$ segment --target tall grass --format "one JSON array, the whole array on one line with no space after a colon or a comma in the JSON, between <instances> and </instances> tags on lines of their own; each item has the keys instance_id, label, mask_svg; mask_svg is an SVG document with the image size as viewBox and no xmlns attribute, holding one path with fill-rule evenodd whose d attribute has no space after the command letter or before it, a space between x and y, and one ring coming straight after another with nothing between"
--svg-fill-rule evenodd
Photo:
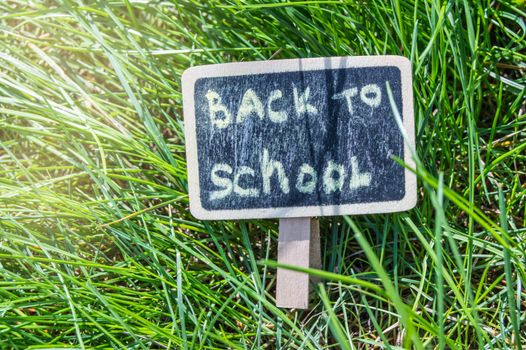
<instances>
[{"instance_id":1,"label":"tall grass","mask_svg":"<svg viewBox=\"0 0 526 350\"><path fill-rule=\"evenodd\" d=\"M173 349L342 348L520 349L526 346L526 227L525 8L519 1L364 1L356 0L269 2L239 0L107 1L39 1L5 0L0 3L0 348L169 348ZM278 58L391 54L408 56L413 64L416 117L416 172L419 179L419 203L413 211L398 214L322 218L323 270L311 271L325 279L317 288L312 311L281 310L274 305L277 220L199 222L188 213L180 75L185 68L198 64Z\"/></svg>"}]
</instances>

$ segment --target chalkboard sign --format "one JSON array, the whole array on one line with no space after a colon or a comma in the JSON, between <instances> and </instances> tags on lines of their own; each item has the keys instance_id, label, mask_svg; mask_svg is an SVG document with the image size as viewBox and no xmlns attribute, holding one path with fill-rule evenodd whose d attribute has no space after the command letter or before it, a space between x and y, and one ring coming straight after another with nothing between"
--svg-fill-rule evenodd
<instances>
[{"instance_id":1,"label":"chalkboard sign","mask_svg":"<svg viewBox=\"0 0 526 350\"><path fill-rule=\"evenodd\" d=\"M416 204L416 180L414 175L394 160L399 158L412 165L408 146L414 147L414 130L411 71L410 61L400 56L368 56L301 59L223 64L193 67L184 72L182 77L190 208L194 216L201 219L277 218L392 212L408 210ZM405 142L395 116L396 109L402 119L402 123L409 145ZM393 101L388 98L387 84L392 92Z\"/></svg>"}]
</instances>

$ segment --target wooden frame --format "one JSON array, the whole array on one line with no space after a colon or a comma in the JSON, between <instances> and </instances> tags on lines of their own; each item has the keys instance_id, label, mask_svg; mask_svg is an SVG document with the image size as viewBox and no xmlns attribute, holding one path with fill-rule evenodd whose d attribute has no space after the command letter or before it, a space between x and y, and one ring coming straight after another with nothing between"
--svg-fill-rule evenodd
<instances>
[{"instance_id":1,"label":"wooden frame","mask_svg":"<svg viewBox=\"0 0 526 350\"><path fill-rule=\"evenodd\" d=\"M403 126L409 142L404 144L404 160L409 166L414 168L414 162L411 156L410 147L414 149L414 125L411 65L407 58L399 56L358 56L354 57L340 57L297 59L219 64L193 67L186 70L182 77L183 97L188 175L188 181L190 200L190 210L196 218L207 220L236 219L308 217L398 212L412 209L416 204L416 174L405 168L405 195L401 200L337 205L248 209L224 210L206 210L202 205L200 196L199 177L194 96L195 84L198 78L249 75L297 71L324 70L328 69L391 66L399 67L401 74L401 82L403 113Z\"/></svg>"}]
</instances>

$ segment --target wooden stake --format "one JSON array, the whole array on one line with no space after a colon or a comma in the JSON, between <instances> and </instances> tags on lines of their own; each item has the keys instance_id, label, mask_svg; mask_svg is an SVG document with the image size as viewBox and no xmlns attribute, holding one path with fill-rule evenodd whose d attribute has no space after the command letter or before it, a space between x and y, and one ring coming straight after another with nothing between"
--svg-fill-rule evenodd
<instances>
[{"instance_id":1,"label":"wooden stake","mask_svg":"<svg viewBox=\"0 0 526 350\"><path fill-rule=\"evenodd\" d=\"M321 268L320 238L319 233L319 223L317 219L311 218L287 218L279 220L278 257L278 263L292 265L309 268ZM308 309L309 305L310 286L311 282L308 274L278 268L277 273L276 296L276 303L278 307L302 309Z\"/></svg>"}]
</instances>

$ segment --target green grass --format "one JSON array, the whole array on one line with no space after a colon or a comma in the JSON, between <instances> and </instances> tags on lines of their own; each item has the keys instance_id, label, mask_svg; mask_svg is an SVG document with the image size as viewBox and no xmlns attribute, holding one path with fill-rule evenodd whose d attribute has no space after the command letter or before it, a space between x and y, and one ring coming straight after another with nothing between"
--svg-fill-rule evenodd
<instances>
[{"instance_id":1,"label":"green grass","mask_svg":"<svg viewBox=\"0 0 526 350\"><path fill-rule=\"evenodd\" d=\"M525 10L523 1L374 1L348 0L263 3L243 0L103 1L5 1L0 2L0 349L53 348L294 349L343 348L516 349L526 347L526 145ZM285 311L274 306L277 220L199 222L188 211L180 78L184 69L199 64L281 58L390 54L408 56L413 63L416 130L416 171L419 181L418 207L407 213L321 219L323 271L311 271L325 279L316 289L312 311Z\"/></svg>"}]
</instances>

